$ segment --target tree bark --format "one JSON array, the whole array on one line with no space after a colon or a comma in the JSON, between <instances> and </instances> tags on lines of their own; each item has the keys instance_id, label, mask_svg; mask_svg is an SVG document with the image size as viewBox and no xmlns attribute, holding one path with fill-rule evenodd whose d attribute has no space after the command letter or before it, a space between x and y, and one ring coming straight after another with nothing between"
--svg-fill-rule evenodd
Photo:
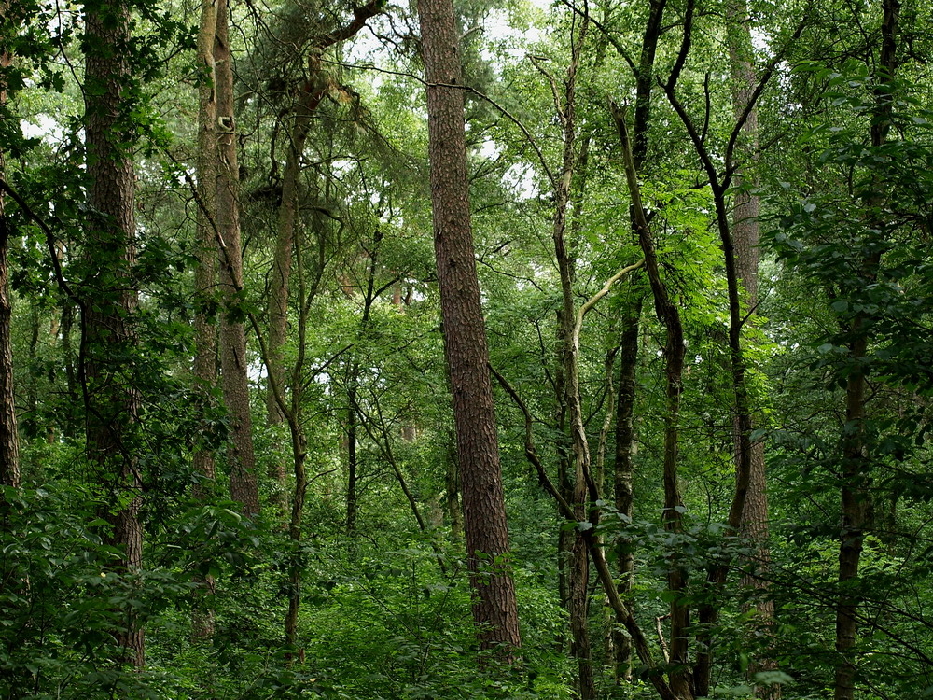
<instances>
[{"instance_id":1,"label":"tree bark","mask_svg":"<svg viewBox=\"0 0 933 700\"><path fill-rule=\"evenodd\" d=\"M435 244L446 355L450 369L454 418L461 475L467 557L474 597L473 614L482 650L495 650L499 658L510 662L521 644L515 591L508 564L508 532L488 363L488 354L472 240L466 160L464 106L457 33L451 0L420 0L419 9L427 87L430 171Z\"/></svg>"},{"instance_id":2,"label":"tree bark","mask_svg":"<svg viewBox=\"0 0 933 700\"><path fill-rule=\"evenodd\" d=\"M259 513L258 481L252 434L246 352L246 345L242 306L243 274L242 244L239 217L239 177L234 109L232 59L229 37L229 6L227 0L217 0L214 54L216 74L217 122L217 182L216 205L217 241L219 250L220 286L223 297L223 308L220 324L220 348L223 394L230 422L231 438L228 456L230 497L241 504L244 514L251 518Z\"/></svg>"},{"instance_id":3,"label":"tree bark","mask_svg":"<svg viewBox=\"0 0 933 700\"><path fill-rule=\"evenodd\" d=\"M0 485L19 487L21 482L21 470L19 456L19 440L13 383L13 364L11 344L11 326L12 308L9 290L8 246L9 230L4 204L4 194L0 191ZM7 48L8 37L0 37L0 69L9 68L12 58ZM8 98L5 80L0 76L0 108L4 107ZM0 178L5 179L5 164L3 152L0 150ZM0 12L6 13L8 4L3 1L0 5Z\"/></svg>"},{"instance_id":4,"label":"tree bark","mask_svg":"<svg viewBox=\"0 0 933 700\"><path fill-rule=\"evenodd\" d=\"M616 434L613 489L616 509L630 519L634 516L634 447L635 443L634 412L639 325L643 297L639 293L630 312L622 320L622 329L620 337L618 395L616 417ZM622 600L629 600L632 590L634 570L634 542L622 537L618 547L618 572L619 576L618 591ZM632 658L632 645L628 636L618 630L614 632L613 642L616 682L631 678Z\"/></svg>"},{"instance_id":5,"label":"tree bark","mask_svg":"<svg viewBox=\"0 0 933 700\"><path fill-rule=\"evenodd\" d=\"M748 488L739 533L753 543L757 551L749 563L753 570L743 578L743 584L758 591L756 626L770 639L774 623L774 602L767 592L771 557L769 538L769 516L764 441L757 440L748 442L750 453L748 460ZM753 190L756 181L747 177L747 167L736 168L733 180L732 236L735 253L735 269L744 290L748 320L755 318L758 302L759 234L760 198ZM757 81L746 0L732 0L727 31L732 83L732 104L736 119L740 119L747 106L754 104ZM742 129L740 145L749 164L754 167L758 159L758 124L757 107L753 106L748 114ZM736 468L743 464L741 428L737 414L734 418L733 437ZM778 700L781 696L781 685L756 687L757 696L766 700ZM772 659L764 658L750 665L750 674L763 670L773 670L778 667ZM753 415L749 426L754 430L755 422Z\"/></svg>"},{"instance_id":6,"label":"tree bark","mask_svg":"<svg viewBox=\"0 0 933 700\"><path fill-rule=\"evenodd\" d=\"M196 336L196 348L194 372L198 395L206 406L213 402L213 389L217 382L217 326L210 308L216 282L217 252L215 227L217 174L216 109L216 76L214 54L216 27L216 0L202 0L197 52L197 61L202 74L199 88L198 149L197 172L200 203L197 222L197 266L195 270L195 295L198 303L194 324ZM217 589L212 576L206 575L199 590L203 594L192 620L192 634L195 639L211 639L214 635L214 612L212 599ZM205 482L195 486L194 495L200 499L206 499L209 493L209 486L216 478L215 454L211 449L199 448L193 456L194 471Z\"/></svg>"},{"instance_id":7,"label":"tree bark","mask_svg":"<svg viewBox=\"0 0 933 700\"><path fill-rule=\"evenodd\" d=\"M135 178L132 154L127 150L135 139L123 88L133 80L126 60L131 42L129 10L120 3L101 2L85 5L86 33L86 76L85 80L88 205L93 215L87 230L85 254L90 270L84 289L98 292L93 298L86 297L83 337L87 451L99 481L111 498L100 516L111 525L110 543L123 549L117 571L131 574L142 566L142 528L137 515L142 503L142 478L134 451L138 426L139 394L126 375L133 363L122 358L132 355L136 340L132 320L137 304L137 294L130 279L136 251L134 210ZM129 612L124 626L115 633L123 660L140 667L144 664L144 634L134 615Z\"/></svg>"}]
</instances>

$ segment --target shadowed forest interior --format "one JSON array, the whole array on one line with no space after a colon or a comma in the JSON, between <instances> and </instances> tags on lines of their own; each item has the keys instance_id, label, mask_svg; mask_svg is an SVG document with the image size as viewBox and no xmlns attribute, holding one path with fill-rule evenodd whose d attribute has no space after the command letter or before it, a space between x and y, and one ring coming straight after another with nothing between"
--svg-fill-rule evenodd
<instances>
[{"instance_id":1,"label":"shadowed forest interior","mask_svg":"<svg viewBox=\"0 0 933 700\"><path fill-rule=\"evenodd\" d=\"M456 0L325 2L318 0L96 0L84 3L0 0L0 698L260 699L264 698L670 700L908 700L933 697L933 472L930 440L933 388L933 4L920 0Z\"/></svg>"}]
</instances>

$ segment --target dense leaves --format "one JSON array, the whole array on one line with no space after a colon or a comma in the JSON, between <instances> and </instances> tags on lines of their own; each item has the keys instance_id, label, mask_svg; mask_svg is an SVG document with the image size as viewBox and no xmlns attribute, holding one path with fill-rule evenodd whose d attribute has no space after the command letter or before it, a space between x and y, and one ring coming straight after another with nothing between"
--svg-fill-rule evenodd
<instances>
[{"instance_id":1,"label":"dense leaves","mask_svg":"<svg viewBox=\"0 0 933 700\"><path fill-rule=\"evenodd\" d=\"M492 366L511 555L481 564L476 579L509 572L515 583L524 648L511 665L482 652L473 623L459 478L433 253L421 47L414 6L308 2L236 3L231 17L236 119L213 125L236 138L244 264L242 289L195 288L204 253L197 218L221 241L197 171L198 89L214 85L194 54L201 7L175 2L49 3L0 2L2 195L13 305L11 336L23 484L0 490L0 698L604 698L693 700L706 654L711 697L838 698L847 671L864 699L933 697L933 477L929 439L933 376L933 89L929 73L930 7L916 0L811 5L669 0L633 6L604 3L459 3L474 244ZM85 60L114 49L85 35L85 15L97 10L111 28L129 11L131 36L116 52L128 69L115 114L118 153L134 161L136 231L131 242L88 237L109 222L88 205L87 104L106 93L106 81L85 80ZM213 328L223 316L243 323L262 511L250 519L225 495L236 458L220 388L194 378L198 314ZM742 359L751 443L763 441L768 483L767 542L729 525L740 439L734 367ZM141 473L133 490L107 484L84 435L97 392L124 392L136 400L116 452ZM742 287L735 325L722 231L741 197L761 198L760 284L756 304ZM271 298L281 264L275 246L289 205L294 212L280 395L290 420L276 421L268 410ZM634 123L641 160L636 181L657 263L656 280L641 269L613 277L645 256L616 127L618 114ZM685 353L677 416L670 415L668 320L655 314L659 284L682 319ZM757 133L737 137L736 34L748 33ZM112 527L138 496L145 541L142 566L126 566ZM127 329L126 341L89 345L88 320L131 293L136 300L115 317ZM575 367L583 438L573 432L566 328L576 328ZM671 425L676 427L675 481L682 504L663 510ZM132 669L119 640L145 627L146 665ZM630 477L615 448L627 432L620 401L631 409ZM619 389L627 351L634 358L632 394ZM856 572L842 576L839 564L857 541ZM216 477L194 468L197 453L216 459ZM296 600L298 629L288 638L282 620ZM851 641L838 636L840 613L855 622ZM574 542L589 545L587 574L573 554ZM597 576L601 555L618 605ZM680 633L670 621L671 610L691 613ZM679 695L663 696L679 677L688 679ZM675 640L687 663L668 660Z\"/></svg>"}]
</instances>

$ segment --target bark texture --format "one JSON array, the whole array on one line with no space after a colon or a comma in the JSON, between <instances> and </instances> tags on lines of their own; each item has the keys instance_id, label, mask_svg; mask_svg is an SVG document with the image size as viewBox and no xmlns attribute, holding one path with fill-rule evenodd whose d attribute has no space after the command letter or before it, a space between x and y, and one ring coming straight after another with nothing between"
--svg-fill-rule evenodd
<instances>
[{"instance_id":1,"label":"bark texture","mask_svg":"<svg viewBox=\"0 0 933 700\"><path fill-rule=\"evenodd\" d=\"M130 279L135 256L135 228L134 211L135 179L132 155L127 149L134 139L123 88L133 80L126 59L130 49L129 10L119 3L102 2L86 5L86 141L88 153L88 206L94 214L87 229L86 256L90 271L84 288L95 297L86 299L84 311L85 382L87 451L101 485L110 496L108 507L100 515L111 525L110 543L123 549L118 571L125 574L140 569L142 558L142 529L137 515L142 503L142 477L134 453L138 427L139 394L132 384L132 354L136 339L132 322L138 299ZM141 667L144 661L144 635L135 618L131 613L116 634L123 660Z\"/></svg>"},{"instance_id":2,"label":"bark texture","mask_svg":"<svg viewBox=\"0 0 933 700\"><path fill-rule=\"evenodd\" d=\"M735 270L744 291L747 318L753 319L758 305L759 231L760 198L754 191L754 175L749 176L749 168L753 171L758 159L758 108L753 106L745 120L738 145L742 150L746 165L736 169L733 179L732 239L735 251ZM739 533L755 544L756 552L748 563L752 570L743 579L743 584L759 591L757 606L759 630L770 637L774 619L774 603L767 593L771 556L769 540L769 520L766 466L763 440L749 441L748 486ZM757 82L747 4L744 0L732 0L727 35L732 83L732 99L734 115L739 119L749 105L754 105ZM735 415L733 440L737 470L745 462L739 417ZM781 697L780 685L756 688L757 697L774 700ZM750 673L778 668L773 660L763 659L750 665ZM755 428L755 417L751 415L750 428Z\"/></svg>"},{"instance_id":3,"label":"bark texture","mask_svg":"<svg viewBox=\"0 0 933 700\"><path fill-rule=\"evenodd\" d=\"M239 176L234 108L232 60L229 38L229 8L227 0L216 0L216 28L214 52L216 75L217 143L217 183L216 204L217 242L219 250L220 286L223 297L223 310L220 323L220 349L223 391L230 422L229 478L231 499L241 503L245 516L254 517L259 511L258 481L252 435L247 368L245 331L242 311L243 269L242 246L239 216Z\"/></svg>"},{"instance_id":4,"label":"bark texture","mask_svg":"<svg viewBox=\"0 0 933 700\"><path fill-rule=\"evenodd\" d=\"M631 519L634 514L634 448L635 444L634 411L639 326L642 298L639 292L632 311L622 319L622 330L620 335L618 397L616 411L616 434L613 491L616 509ZM630 600L634 573L634 542L622 538L618 548L618 593L623 600ZM630 637L617 630L613 634L613 644L617 681L631 679L632 649Z\"/></svg>"},{"instance_id":5,"label":"bark texture","mask_svg":"<svg viewBox=\"0 0 933 700\"><path fill-rule=\"evenodd\" d=\"M215 228L217 164L216 123L216 77L214 57L214 47L216 31L216 0L202 0L197 52L198 65L202 73L199 91L198 144L198 194L200 201L197 223L198 245L195 275L195 293L199 308L195 317L196 348L194 371L198 393L206 406L212 402L212 390L217 382L217 326L210 309L216 283L217 253ZM212 596L217 592L215 582L209 574L200 584L202 599L192 619L192 634L195 639L212 639L215 628ZM193 456L194 471L204 480L204 484L195 486L194 492L197 497L204 498L208 495L208 485L216 478L216 462L214 452L209 449L199 449Z\"/></svg>"},{"instance_id":6,"label":"bark texture","mask_svg":"<svg viewBox=\"0 0 933 700\"><path fill-rule=\"evenodd\" d=\"M508 569L508 534L486 342L471 231L465 144L464 102L456 28L452 0L420 0L419 9L426 75L429 136L430 176L436 253L446 354L451 378L453 407L462 490L466 546L474 598L473 613L482 649L498 649L499 657L508 660L521 644L514 585Z\"/></svg>"},{"instance_id":7,"label":"bark texture","mask_svg":"<svg viewBox=\"0 0 933 700\"><path fill-rule=\"evenodd\" d=\"M19 441L13 384L13 364L11 344L11 322L12 308L9 289L8 248L9 229L4 206L4 194L0 190L0 485L19 487L21 480L21 472L19 456ZM0 71L4 70L11 64L11 55L6 49L6 37L0 37ZM6 105L7 97L6 82L0 74L0 109ZM3 153L0 151L0 178L5 179L5 165ZM0 12L6 13L7 3L3 2L0 6Z\"/></svg>"}]
</instances>

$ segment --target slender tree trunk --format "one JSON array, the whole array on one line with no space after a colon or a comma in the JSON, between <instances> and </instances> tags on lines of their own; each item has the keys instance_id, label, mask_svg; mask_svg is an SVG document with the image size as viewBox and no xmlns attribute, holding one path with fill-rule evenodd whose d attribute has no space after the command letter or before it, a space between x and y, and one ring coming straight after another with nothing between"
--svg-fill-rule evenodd
<instances>
[{"instance_id":1,"label":"slender tree trunk","mask_svg":"<svg viewBox=\"0 0 933 700\"><path fill-rule=\"evenodd\" d=\"M630 312L622 320L622 330L620 338L618 395L616 417L616 441L614 467L614 497L617 510L630 519L634 516L634 446L635 442L634 411L640 312L642 307L642 297L639 293ZM619 542L618 553L619 595L624 600L630 599L634 572L634 542L624 538ZM615 630L613 644L615 658L615 672L617 681L631 679L632 659L631 639L620 630Z\"/></svg>"},{"instance_id":2,"label":"slender tree trunk","mask_svg":"<svg viewBox=\"0 0 933 700\"><path fill-rule=\"evenodd\" d=\"M131 574L142 566L142 528L137 515L142 503L142 478L134 452L138 425L139 396L136 389L127 385L125 373L129 364L123 357L132 354L136 341L132 320L138 300L130 278L135 254L134 186L135 176L131 153L126 150L134 139L123 88L133 80L125 58L130 50L130 11L118 3L103 2L85 5L86 31L86 124L88 203L90 211L98 212L88 226L85 253L90 270L85 289L94 289L100 295L86 301L84 312L86 427L88 457L97 470L97 477L111 500L100 515L111 525L110 543L123 549L118 571ZM144 634L134 615L130 613L116 636L125 661L140 667L144 664Z\"/></svg>"},{"instance_id":3,"label":"slender tree trunk","mask_svg":"<svg viewBox=\"0 0 933 700\"><path fill-rule=\"evenodd\" d=\"M299 204L299 182L301 171L301 160L310 127L310 112L300 103L296 111L288 145L282 187L282 199L278 213L278 226L273 258L269 306L269 383L266 397L268 420L271 426L280 425L286 418L277 404L272 387L273 380L281 387L285 387L286 372L284 350L287 332L289 291L296 226ZM279 488L278 505L284 510L287 506L287 498L285 490L286 474L284 464L275 458L272 463L272 476Z\"/></svg>"},{"instance_id":4,"label":"slender tree trunk","mask_svg":"<svg viewBox=\"0 0 933 700\"><path fill-rule=\"evenodd\" d=\"M461 475L467 555L474 598L473 613L482 650L496 650L500 659L512 660L514 652L521 644L514 584L508 569L508 535L485 333L471 232L465 140L464 101L458 43L452 0L420 0L419 7L427 85L430 169L434 230L445 344L453 392L453 408Z\"/></svg>"},{"instance_id":5,"label":"slender tree trunk","mask_svg":"<svg viewBox=\"0 0 933 700\"><path fill-rule=\"evenodd\" d=\"M456 543L461 543L464 537L462 508L460 501L459 468L454 435L449 432L447 450L444 458L445 466L445 489L446 493L444 503L451 529L451 537Z\"/></svg>"},{"instance_id":6,"label":"slender tree trunk","mask_svg":"<svg viewBox=\"0 0 933 700\"><path fill-rule=\"evenodd\" d=\"M289 528L289 537L293 550L290 556L288 580L288 607L285 619L285 641L290 650L298 647L298 626L301 597L302 569L302 558L300 554L302 535L302 517L308 482L305 464L307 453L307 443L303 430L296 419L290 422L295 484Z\"/></svg>"},{"instance_id":7,"label":"slender tree trunk","mask_svg":"<svg viewBox=\"0 0 933 700\"><path fill-rule=\"evenodd\" d=\"M299 198L301 166L305 145L311 130L314 112L326 95L328 87L320 61L321 53L329 47L351 38L364 27L366 22L380 11L379 0L371 0L368 4L354 8L354 18L346 25L331 32L315 36L310 43L312 47L309 51L307 73L294 106L282 184L282 198L278 213L278 222L272 269L269 302L268 371L270 376L266 394L266 402L269 425L280 425L285 419L274 394L273 385L277 384L284 391L286 375L284 348L287 336L289 291L299 210ZM286 476L284 466L275 459L270 476L278 483L281 496L279 505L284 508L287 500L284 489ZM352 528L348 512L348 527ZM299 304L305 304L307 300L301 299Z\"/></svg>"},{"instance_id":8,"label":"slender tree trunk","mask_svg":"<svg viewBox=\"0 0 933 700\"><path fill-rule=\"evenodd\" d=\"M198 240L197 265L195 272L195 294L198 301L198 310L195 317L196 349L194 373L202 399L207 401L217 380L217 326L208 310L216 283L217 254L216 227L217 144L216 139L216 80L213 51L216 26L216 0L202 0L202 13L198 44L198 61L203 81L199 89L198 180L198 195L201 201L197 223ZM194 456L194 464L197 473L210 480L215 479L215 461L213 451L200 449Z\"/></svg>"},{"instance_id":9,"label":"slender tree trunk","mask_svg":"<svg viewBox=\"0 0 933 700\"><path fill-rule=\"evenodd\" d=\"M620 341L620 367L617 412L614 493L617 509L631 518L634 514L634 496L633 492L635 432L634 428L635 376L637 361L639 327L643 298L640 294L635 298L633 310L623 319ZM649 0L647 22L643 33L638 65L635 75L636 91L632 140L632 166L637 176L641 177L648 155L655 56L661 33L666 0ZM629 599L634 578L634 542L624 540L619 543L619 593L623 600ZM617 681L630 678L632 665L632 646L630 638L618 630L614 638L615 672ZM639 241L639 229L633 210L631 224L633 238Z\"/></svg>"},{"instance_id":10,"label":"slender tree trunk","mask_svg":"<svg viewBox=\"0 0 933 700\"><path fill-rule=\"evenodd\" d=\"M678 308L672 301L660 273L658 259L641 198L639 185L624 113L613 104L613 116L619 131L628 186L632 201L633 220L638 233L640 245L645 256L645 264L658 318L665 327L667 334L664 351L666 382L666 407L664 423L664 443L662 477L664 496L663 524L666 530L675 533L681 532L684 507L680 496L678 479L679 419L685 349L683 328ZM689 646L690 607L680 597L687 584L688 570L672 555L668 565L668 589L675 596L671 603L670 663L674 666L669 673L670 690L680 700L692 700L691 677L687 669Z\"/></svg>"},{"instance_id":11,"label":"slender tree trunk","mask_svg":"<svg viewBox=\"0 0 933 700\"><path fill-rule=\"evenodd\" d=\"M841 657L835 672L834 700L853 700L856 696L856 681L857 671L852 654L858 638L857 614L859 601L856 591L846 590L857 582L865 529L868 524L868 493L865 487L867 462L864 436L866 379L864 373L855 370L846 381L846 428L843 440L842 486L841 491L842 525L839 554L839 579L840 588L836 618L836 649ZM863 336L850 345L851 362L857 363L864 359L867 351L867 339ZM852 325L852 334L864 334L861 318L857 317Z\"/></svg>"},{"instance_id":12,"label":"slender tree trunk","mask_svg":"<svg viewBox=\"0 0 933 700\"><path fill-rule=\"evenodd\" d=\"M853 700L856 696L857 669L855 655L858 638L857 614L860 602L858 587L860 558L866 529L870 526L870 460L865 430L867 417L866 404L867 379L864 365L869 349L869 334L863 314L857 314L850 324L849 335L852 339L848 346L850 369L846 381L845 423L842 436L841 501L842 518L839 555L839 594L836 613L836 648L839 658L835 672L834 700ZM900 0L882 0L882 44L875 75L875 99L869 136L872 149L881 149L887 140L894 103L894 94L891 88L898 71L897 42L899 27ZM864 260L860 275L867 284L875 282L880 258L879 252ZM880 210L884 199L877 193L869 203L874 210ZM869 227L880 231L884 228L876 221L868 221ZM884 189L884 183L876 182L873 189L880 194Z\"/></svg>"},{"instance_id":13,"label":"slender tree trunk","mask_svg":"<svg viewBox=\"0 0 933 700\"><path fill-rule=\"evenodd\" d=\"M259 513L258 483L252 433L247 368L245 331L240 309L243 286L243 267L239 212L239 177L234 109L232 59L229 40L229 8L227 0L216 0L216 28L214 54L216 75L217 143L218 150L216 207L217 241L219 249L220 285L224 300L220 326L220 348L223 392L231 426L231 446L229 451L230 493L232 499L241 503L245 515L252 517Z\"/></svg>"},{"instance_id":14,"label":"slender tree trunk","mask_svg":"<svg viewBox=\"0 0 933 700\"><path fill-rule=\"evenodd\" d=\"M349 539L351 548L354 546L358 505L357 485L358 475L357 452L357 397L358 365L354 362L351 367L348 380L349 385L347 391L348 404L347 409L347 484L346 507L346 532Z\"/></svg>"},{"instance_id":15,"label":"slender tree trunk","mask_svg":"<svg viewBox=\"0 0 933 700\"><path fill-rule=\"evenodd\" d=\"M577 32L572 38L571 58L564 79L562 104L554 104L561 120L563 148L561 170L552 183L554 203L552 234L555 256L561 280L562 303L558 318L559 380L556 387L562 391L559 403L562 428L569 428L568 453L562 455L561 483L565 498L572 504L575 521L580 523L588 521L587 506L592 459L583 421L579 384L579 347L576 327L577 313L574 295L575 262L567 240L567 220L576 176L580 198L582 194L587 152L587 140L577 149L576 95L578 74L583 46L589 23L585 15ZM596 695L592 664L592 646L589 631L589 555L581 531L562 531L561 547L565 565L565 582L571 634L571 654L577 661L577 696L582 700L589 700Z\"/></svg>"},{"instance_id":16,"label":"slender tree trunk","mask_svg":"<svg viewBox=\"0 0 933 700\"><path fill-rule=\"evenodd\" d=\"M4 194L0 191L0 485L19 487L21 480L21 472L19 456L19 441L13 384L13 365L11 343L11 324L12 308L9 290L8 248L9 230L4 205ZM11 64L11 56L7 49L7 37L0 37L0 68L5 69ZM0 80L0 107L5 106L7 99L6 84ZM3 154L0 150L0 178L5 179L5 163ZM6 12L7 3L3 1L0 5L0 12Z\"/></svg>"}]
</instances>

